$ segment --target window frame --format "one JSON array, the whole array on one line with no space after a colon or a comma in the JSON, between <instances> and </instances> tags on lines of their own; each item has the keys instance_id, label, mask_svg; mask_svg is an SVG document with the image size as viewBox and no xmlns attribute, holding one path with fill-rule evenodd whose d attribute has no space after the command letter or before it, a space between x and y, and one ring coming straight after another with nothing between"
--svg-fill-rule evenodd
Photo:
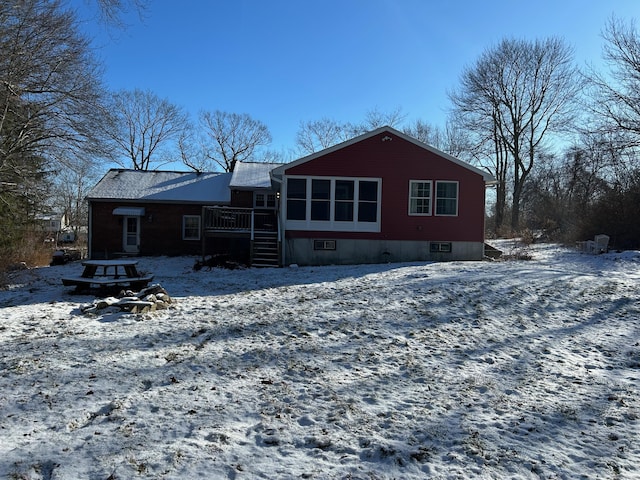
<instances>
[{"instance_id":1,"label":"window frame","mask_svg":"<svg viewBox=\"0 0 640 480\"><path fill-rule=\"evenodd\" d=\"M276 201L277 195L272 191L254 191L254 208L274 210L276 207ZM259 197L262 197L262 202L258 201Z\"/></svg>"},{"instance_id":2,"label":"window frame","mask_svg":"<svg viewBox=\"0 0 640 480\"><path fill-rule=\"evenodd\" d=\"M290 201L301 201L303 199L289 198L288 191L284 191L284 200L280 206L284 206L282 214L287 229L292 230L344 231L369 232L381 232L382 191L382 178L365 177L309 176L290 175L283 178L283 184L288 190L288 181L294 179L302 179L306 180L305 219L290 219L288 209ZM328 220L311 220L311 203L319 199L312 199L312 186L314 180L330 180L330 191L329 198L330 212ZM376 221L359 220L359 213L360 204L368 204L367 208L371 209L370 205L375 202L371 200L360 200L360 182L375 182L377 186L375 203L376 207ZM353 199L336 198L336 182L353 182ZM352 216L352 220L336 220L336 204L349 203L351 207L350 211ZM370 214L364 216L371 218ZM373 193L369 190L369 194Z\"/></svg>"},{"instance_id":3,"label":"window frame","mask_svg":"<svg viewBox=\"0 0 640 480\"><path fill-rule=\"evenodd\" d=\"M201 215L195 215L189 214L191 215L183 215L182 220L182 240L191 241L197 241L201 240ZM197 219L197 237L187 236L187 220ZM192 228L194 227L189 227Z\"/></svg>"},{"instance_id":4,"label":"window frame","mask_svg":"<svg viewBox=\"0 0 640 480\"><path fill-rule=\"evenodd\" d=\"M431 242L430 245L430 253L441 253L448 254L452 253L452 242Z\"/></svg>"},{"instance_id":5,"label":"window frame","mask_svg":"<svg viewBox=\"0 0 640 480\"><path fill-rule=\"evenodd\" d=\"M408 208L408 214L411 216L431 216L433 213L433 180L410 180L409 183ZM429 188L429 195L428 199L429 201L429 205L428 212L412 212L412 199L424 199L428 197L416 197L412 196L413 188L412 188L414 184L428 184Z\"/></svg>"},{"instance_id":6,"label":"window frame","mask_svg":"<svg viewBox=\"0 0 640 480\"><path fill-rule=\"evenodd\" d=\"M434 215L437 216L450 217L454 217L458 216L459 212L459 181L449 180L435 180L434 197ZM454 184L456 187L456 194L455 198L449 197L442 197L438 196L438 184ZM455 213L440 213L439 210L438 200L443 200L448 201L455 200Z\"/></svg>"},{"instance_id":7,"label":"window frame","mask_svg":"<svg viewBox=\"0 0 640 480\"><path fill-rule=\"evenodd\" d=\"M308 199L310 195L310 186L304 177L287 177L282 181L286 191L284 197L283 205L284 217L287 221L298 222L307 222L310 218L310 212L307 212L307 207L309 202ZM301 180L304 180L304 197L289 197L289 185L290 181L297 181L302 184ZM303 213L302 218L288 219L290 208L288 207L295 205L300 207L300 203L304 207L302 211Z\"/></svg>"},{"instance_id":8,"label":"window frame","mask_svg":"<svg viewBox=\"0 0 640 480\"><path fill-rule=\"evenodd\" d=\"M330 180L326 179L311 178L311 200L310 221L330 221L331 217L331 193L332 185Z\"/></svg>"}]
</instances>

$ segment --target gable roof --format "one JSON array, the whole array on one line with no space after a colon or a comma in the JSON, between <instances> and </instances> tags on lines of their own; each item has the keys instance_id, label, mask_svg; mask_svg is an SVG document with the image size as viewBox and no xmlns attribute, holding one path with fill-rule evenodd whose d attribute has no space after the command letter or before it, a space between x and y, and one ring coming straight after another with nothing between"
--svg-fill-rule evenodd
<instances>
[{"instance_id":1,"label":"gable roof","mask_svg":"<svg viewBox=\"0 0 640 480\"><path fill-rule=\"evenodd\" d=\"M231 179L231 174L213 172L207 173L160 171L146 171L122 169L111 169L91 190L87 196L87 200L128 200L162 202L193 203L230 203L229 183Z\"/></svg>"},{"instance_id":2,"label":"gable roof","mask_svg":"<svg viewBox=\"0 0 640 480\"><path fill-rule=\"evenodd\" d=\"M250 162L237 162L229 185L230 188L242 189L243 188L247 189L272 188L270 172L274 169L284 164L281 163Z\"/></svg>"},{"instance_id":3,"label":"gable roof","mask_svg":"<svg viewBox=\"0 0 640 480\"><path fill-rule=\"evenodd\" d=\"M384 126L363 134L341 143L335 145L301 158L292 162L279 166L272 171L272 176L280 180L285 170L310 161L336 151L370 138L385 132L396 136L439 156L482 176L486 185L491 185L495 183L494 177L487 172L471 165L451 155L437 149L389 126Z\"/></svg>"}]
</instances>

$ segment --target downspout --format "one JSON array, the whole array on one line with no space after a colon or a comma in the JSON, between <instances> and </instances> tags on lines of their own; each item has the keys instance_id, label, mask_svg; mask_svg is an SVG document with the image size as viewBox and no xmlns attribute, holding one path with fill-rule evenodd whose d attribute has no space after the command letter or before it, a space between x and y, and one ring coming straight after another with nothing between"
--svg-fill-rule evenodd
<instances>
[{"instance_id":1,"label":"downspout","mask_svg":"<svg viewBox=\"0 0 640 480\"><path fill-rule=\"evenodd\" d=\"M201 223L200 227L201 243L201 249L202 261L204 262L205 257L206 243L205 230L206 232L206 207L204 204L201 209Z\"/></svg>"},{"instance_id":2,"label":"downspout","mask_svg":"<svg viewBox=\"0 0 640 480\"><path fill-rule=\"evenodd\" d=\"M281 229L281 225L279 209L278 207L278 212L276 217L277 221L277 241L281 251L280 254L279 264L280 266L284 266L284 251L282 239Z\"/></svg>"},{"instance_id":3,"label":"downspout","mask_svg":"<svg viewBox=\"0 0 640 480\"><path fill-rule=\"evenodd\" d=\"M280 252L281 266L286 266L286 255L285 242L284 240L286 231L284 227L285 223L283 220L282 215L281 202L286 192L283 192L283 187L284 183L282 178L277 178L272 171L270 175L273 183L279 184L279 188L277 190L276 206L277 216L277 227L278 243L280 247Z\"/></svg>"},{"instance_id":4,"label":"downspout","mask_svg":"<svg viewBox=\"0 0 640 480\"><path fill-rule=\"evenodd\" d=\"M92 223L92 205L91 201L88 201L88 221L87 244L87 255L90 260L92 257L92 238L93 234Z\"/></svg>"}]
</instances>

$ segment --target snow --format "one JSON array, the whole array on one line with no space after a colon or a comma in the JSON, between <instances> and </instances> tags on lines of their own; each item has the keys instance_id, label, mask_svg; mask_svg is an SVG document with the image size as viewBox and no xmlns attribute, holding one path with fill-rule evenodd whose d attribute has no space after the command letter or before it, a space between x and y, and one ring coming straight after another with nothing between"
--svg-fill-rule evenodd
<instances>
[{"instance_id":1,"label":"snow","mask_svg":"<svg viewBox=\"0 0 640 480\"><path fill-rule=\"evenodd\" d=\"M529 261L425 263L270 269L192 271L196 258L140 258L139 270L149 272L177 301L174 308L143 315L109 312L96 316L82 315L80 307L95 300L95 296L74 294L58 280L82 269L78 263L28 270L15 274L11 287L0 293L0 478L54 479L205 478L357 479L466 478L640 478L640 397L640 251L588 256L553 245L536 245Z\"/></svg>"},{"instance_id":2,"label":"snow","mask_svg":"<svg viewBox=\"0 0 640 480\"><path fill-rule=\"evenodd\" d=\"M272 188L270 173L273 169L282 165L281 163L247 162L237 162L231 180L229 184L229 188L248 188L255 189L259 188L270 189Z\"/></svg>"},{"instance_id":3,"label":"snow","mask_svg":"<svg viewBox=\"0 0 640 480\"><path fill-rule=\"evenodd\" d=\"M230 199L229 183L232 177L232 173L221 173L209 172L201 173L191 172L151 171L111 169L88 194L88 199L105 199L151 201L174 201L198 203L228 203Z\"/></svg>"}]
</instances>

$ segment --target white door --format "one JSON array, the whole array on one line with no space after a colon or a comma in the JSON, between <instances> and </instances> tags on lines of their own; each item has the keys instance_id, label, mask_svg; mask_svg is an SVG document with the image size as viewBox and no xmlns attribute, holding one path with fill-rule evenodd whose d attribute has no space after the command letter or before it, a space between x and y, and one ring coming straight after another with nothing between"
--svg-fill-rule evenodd
<instances>
[{"instance_id":1,"label":"white door","mask_svg":"<svg viewBox=\"0 0 640 480\"><path fill-rule=\"evenodd\" d=\"M123 219L123 251L127 253L132 253L136 254L139 253L140 235L140 217L135 217L125 216Z\"/></svg>"}]
</instances>

